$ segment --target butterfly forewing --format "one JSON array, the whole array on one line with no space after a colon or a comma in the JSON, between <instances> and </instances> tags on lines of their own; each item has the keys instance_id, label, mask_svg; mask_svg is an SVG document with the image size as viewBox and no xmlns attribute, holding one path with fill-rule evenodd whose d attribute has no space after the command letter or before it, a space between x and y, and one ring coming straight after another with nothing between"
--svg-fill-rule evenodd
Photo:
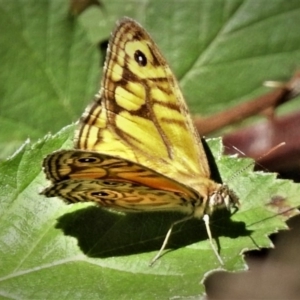
<instances>
[{"instance_id":1,"label":"butterfly forewing","mask_svg":"<svg viewBox=\"0 0 300 300\"><path fill-rule=\"evenodd\" d=\"M127 159L157 171L184 184L202 192L203 188L198 184L201 178L209 178L210 174L206 158L198 135L193 124L187 107L176 80L166 61L154 42L146 31L139 24L125 17L119 24L112 36L108 48L102 87L94 104L86 110L81 120L81 129L77 132L75 146L81 149L97 151Z\"/></svg>"}]
</instances>

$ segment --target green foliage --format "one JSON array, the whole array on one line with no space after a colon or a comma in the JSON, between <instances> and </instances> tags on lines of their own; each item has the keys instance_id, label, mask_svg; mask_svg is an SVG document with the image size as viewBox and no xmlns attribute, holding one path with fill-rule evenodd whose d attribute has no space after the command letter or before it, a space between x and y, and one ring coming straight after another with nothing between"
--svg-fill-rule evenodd
<instances>
[{"instance_id":1,"label":"green foliage","mask_svg":"<svg viewBox=\"0 0 300 300\"><path fill-rule=\"evenodd\" d=\"M268 4L257 1L192 1L183 6L181 1L152 1L148 2L128 1L123 5L118 2L104 1L104 10L97 7L88 10L77 20L67 14L67 1L0 1L0 61L1 65L0 80L0 117L2 158L27 138L38 139L50 130L54 132L77 119L98 88L100 59L95 43L108 38L116 20L124 14L137 19L153 36L177 74L193 111L200 113L210 113L263 92L261 84L263 80L289 78L300 58L299 35L295 29L299 24L298 12L300 7L299 1L274 0ZM71 147L74 126L69 126L53 137L49 136L35 143L26 142L14 156L0 164L0 292L1 298L48 299L103 299L134 299L196 297L204 292L201 282L205 274L220 267L208 241L202 220L192 220L176 227L170 241L169 250L152 268L147 264L158 250L171 223L183 216L174 213L130 214L124 215L102 210L90 204L65 205L60 199L47 199L37 194L48 184L40 168L43 157L57 149ZM247 169L241 172L250 162L243 160L221 156L220 140L211 140L210 145L217 161L221 176L240 197L241 209L231 216L225 212L216 213L211 220L211 229L218 242L225 270L236 271L247 269L240 253L245 250L271 246L267 235L287 227L284 221L297 212L288 209L299 205L300 186L288 181L278 180L271 174L254 173Z\"/></svg>"}]
</instances>

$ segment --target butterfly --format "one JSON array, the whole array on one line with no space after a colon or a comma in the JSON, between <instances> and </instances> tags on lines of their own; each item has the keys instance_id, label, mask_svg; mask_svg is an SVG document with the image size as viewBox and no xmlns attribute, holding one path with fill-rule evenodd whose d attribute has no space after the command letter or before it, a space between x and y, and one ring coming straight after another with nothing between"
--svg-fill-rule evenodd
<instances>
[{"instance_id":1,"label":"butterfly","mask_svg":"<svg viewBox=\"0 0 300 300\"><path fill-rule=\"evenodd\" d=\"M43 169L51 185L41 192L47 197L60 197L67 203L92 201L103 207L127 212L176 211L186 214L184 218L172 224L161 248L151 263L157 260L166 246L174 225L191 218L203 218L212 247L221 263L222 259L213 244L209 224L209 216L218 208L229 208L239 206L238 198L226 185L217 183L210 179L210 171L206 155L198 133L193 123L187 106L176 79L165 59L148 33L134 20L124 17L118 23L109 41L101 87L92 104L87 107L80 120L78 129L75 134L74 150L60 150L50 154L43 160Z\"/></svg>"}]
</instances>

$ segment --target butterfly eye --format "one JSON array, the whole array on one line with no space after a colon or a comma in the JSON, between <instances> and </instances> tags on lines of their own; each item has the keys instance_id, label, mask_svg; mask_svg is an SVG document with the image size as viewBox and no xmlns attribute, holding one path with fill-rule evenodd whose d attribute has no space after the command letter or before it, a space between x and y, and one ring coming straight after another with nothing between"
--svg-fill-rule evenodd
<instances>
[{"instance_id":1,"label":"butterfly eye","mask_svg":"<svg viewBox=\"0 0 300 300\"><path fill-rule=\"evenodd\" d=\"M145 55L142 51L138 50L136 50L134 54L134 58L136 62L137 62L139 66L146 66L147 64L147 59Z\"/></svg>"},{"instance_id":2,"label":"butterfly eye","mask_svg":"<svg viewBox=\"0 0 300 300\"><path fill-rule=\"evenodd\" d=\"M93 157L88 157L90 158L79 158L77 161L81 163L93 163L98 161L98 159Z\"/></svg>"}]
</instances>

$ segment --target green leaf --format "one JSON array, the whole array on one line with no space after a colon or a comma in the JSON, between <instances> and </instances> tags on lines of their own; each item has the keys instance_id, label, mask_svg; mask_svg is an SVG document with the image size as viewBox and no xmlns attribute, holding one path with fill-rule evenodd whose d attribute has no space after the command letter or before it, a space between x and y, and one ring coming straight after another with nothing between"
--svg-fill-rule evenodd
<instances>
[{"instance_id":1,"label":"green leaf","mask_svg":"<svg viewBox=\"0 0 300 300\"><path fill-rule=\"evenodd\" d=\"M95 63L99 56L96 50L88 41L85 33L75 20L68 17L67 1L27 1L23 3L19 1L2 1L0 3L0 26L2 34L0 36L0 61L1 65L0 80L1 84L0 93L1 99L0 122L1 132L0 139L2 148L22 142L29 136L36 139L46 134L50 130L57 131L64 126L76 120L97 88L99 66Z\"/></svg>"},{"instance_id":2,"label":"green leaf","mask_svg":"<svg viewBox=\"0 0 300 300\"><path fill-rule=\"evenodd\" d=\"M12 1L0 0L0 83L0 139L1 157L5 157L28 137L35 140L50 131L54 132L76 120L99 88L100 76L103 59L99 53L97 44L108 39L117 19L125 15L137 19L151 34L165 55L178 78L191 108L192 112L203 114L213 113L263 93L268 89L261 87L264 80L286 80L292 75L300 59L299 33L294 29L300 27L299 9L300 2L296 0L275 0L266 2L253 0L190 1L184 5L179 0L159 1L126 1L126 5L122 5L117 1L102 0L103 6L94 6L87 10L77 19L71 18L68 12L68 1L54 0L34 1ZM297 108L297 101L289 105L291 112Z\"/></svg>"},{"instance_id":3,"label":"green leaf","mask_svg":"<svg viewBox=\"0 0 300 300\"><path fill-rule=\"evenodd\" d=\"M274 0L268 4L254 0L189 1L185 6L179 1L128 1L123 6L118 2L104 1L103 9L96 7L88 10L77 20L68 15L67 1L54 0L36 1L12 1L0 0L0 61L1 65L0 84L0 134L2 157L6 156L28 137L35 140L50 131L54 132L78 118L99 87L99 68L101 59L95 44L108 38L116 20L124 14L137 19L152 35L170 63L179 79L193 112L211 113L262 93L261 83L265 80L287 79L300 59L299 35L295 29L299 27L299 1ZM133 214L124 215L106 211L89 204L66 205L59 199L46 199L38 194L47 184L41 166L42 158L56 149L71 147L70 137L75 127L70 126L53 137L49 136L35 144L25 143L14 156L0 164L0 251L2 259L0 263L0 295L4 298L44 299L129 298L156 298L197 297L205 291L200 283L206 273L220 267L207 239L207 235L202 221L195 220L176 226L169 244L170 250L151 268L147 265L158 249L171 223L183 216L171 213ZM298 212L288 209L299 205L299 185L277 179L271 174L253 173L246 168L248 161L221 156L220 140L209 142L218 162L222 177L240 197L241 209L231 216L221 210L210 219L213 236L217 238L226 270L236 271L246 269L245 263L239 254L244 250L271 246L268 235L286 227L285 220ZM291 105L291 109L297 109L297 103Z\"/></svg>"},{"instance_id":4,"label":"green leaf","mask_svg":"<svg viewBox=\"0 0 300 300\"><path fill-rule=\"evenodd\" d=\"M171 223L184 216L173 213L139 213L126 215L104 210L91 204L65 205L63 201L55 198L46 198L37 194L48 184L41 169L42 158L58 148L71 148L70 138L73 134L74 126L69 126L53 137L49 136L34 144L27 143L11 158L0 165L0 251L2 259L0 263L0 295L7 298L44 299L87 299L104 298L111 299L122 298L127 299L187 297L198 296L205 292L201 282L206 274L221 267L210 246L202 220L194 220L178 225L171 236L168 251L151 267L147 266L160 247ZM249 160L221 156L222 149L220 139L215 139L208 142L217 161L221 176L240 197L241 207L231 218L227 211L216 212L211 219L211 227L213 235L219 242L220 254L224 261L223 269L233 271L245 270L246 266L240 253L244 250L270 246L269 234L286 227L285 220L297 212L281 213L288 208L299 205L300 186L284 180L277 180L273 174L253 173L247 168Z\"/></svg>"}]
</instances>

